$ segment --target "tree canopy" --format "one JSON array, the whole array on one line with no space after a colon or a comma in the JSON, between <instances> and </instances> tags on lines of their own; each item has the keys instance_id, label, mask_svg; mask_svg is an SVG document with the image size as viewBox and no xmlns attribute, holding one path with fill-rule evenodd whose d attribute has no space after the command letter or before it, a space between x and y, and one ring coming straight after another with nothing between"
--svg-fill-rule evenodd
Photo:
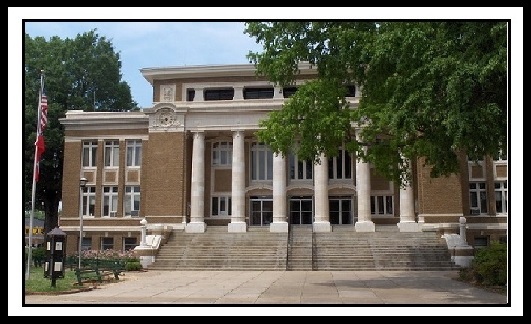
<instances>
[{"instance_id":1,"label":"tree canopy","mask_svg":"<svg viewBox=\"0 0 531 324\"><path fill-rule=\"evenodd\" d=\"M44 132L45 150L40 162L40 173L36 194L36 208L44 207L46 217L44 230L49 231L57 225L57 210L62 190L64 131L58 120L63 117L68 109L80 109L86 111L125 111L137 108L137 104L132 99L129 85L122 80L120 55L116 53L112 43L92 30L76 37L75 39L52 37L48 40L42 37L31 38L28 34L25 35L24 50L24 149L25 155L24 164L25 201L28 205L31 201L38 107L41 73L44 73L44 86L48 100L48 123Z\"/></svg>"},{"instance_id":2,"label":"tree canopy","mask_svg":"<svg viewBox=\"0 0 531 324\"><path fill-rule=\"evenodd\" d=\"M245 32L263 46L263 52L251 52L246 56L257 66L257 73L280 85L291 85L298 76L300 62L308 62L318 70L318 77L299 86L297 92L278 110L271 112L267 118L261 121L257 135L277 153L295 152L303 159L319 160L321 152L333 157L344 142L350 152L356 152L359 158L372 163L380 174L401 184L410 179L411 173L408 162L423 156L426 164L432 167L432 176L448 175L459 170L459 155L462 151L475 160L507 151L507 21L422 21L400 22L337 21L297 22L281 21L277 22L246 22ZM361 93L358 107L352 110L345 98L349 84L358 86ZM360 134L354 134L351 125L361 126Z\"/></svg>"}]
</instances>

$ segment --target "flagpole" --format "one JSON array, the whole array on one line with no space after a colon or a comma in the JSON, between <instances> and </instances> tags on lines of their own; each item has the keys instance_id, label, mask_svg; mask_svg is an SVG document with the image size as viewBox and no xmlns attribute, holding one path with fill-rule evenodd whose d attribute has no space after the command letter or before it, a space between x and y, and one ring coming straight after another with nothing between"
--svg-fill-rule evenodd
<instances>
[{"instance_id":1,"label":"flagpole","mask_svg":"<svg viewBox=\"0 0 531 324\"><path fill-rule=\"evenodd\" d=\"M32 258L33 236L33 224L35 209L36 185L36 179L38 152L38 148L35 144L34 166L33 171L32 198L32 204L30 216L29 232L28 243L29 246L28 251L28 257L25 276L27 281L30 277L30 270ZM37 135L36 133L37 140L41 132L41 101L43 90L43 86L44 70L41 70L40 85L39 95L38 102L37 125Z\"/></svg>"}]
</instances>

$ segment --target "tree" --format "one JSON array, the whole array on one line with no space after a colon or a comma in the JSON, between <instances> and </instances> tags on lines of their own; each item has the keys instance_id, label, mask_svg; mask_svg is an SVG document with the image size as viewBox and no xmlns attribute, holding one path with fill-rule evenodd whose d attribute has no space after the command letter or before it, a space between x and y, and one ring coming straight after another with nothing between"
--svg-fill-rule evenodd
<instances>
[{"instance_id":1,"label":"tree","mask_svg":"<svg viewBox=\"0 0 531 324\"><path fill-rule=\"evenodd\" d=\"M52 37L48 40L41 37L32 38L26 33L24 47L24 110L25 171L24 176L26 209L31 201L38 104L41 74L44 70L44 84L48 102L48 123L44 132L45 150L40 162L40 174L36 192L36 208L45 210L45 232L48 232L58 224L58 205L61 199L62 187L64 130L59 121L68 109L81 109L85 111L125 111L137 108L137 104L132 99L129 86L122 79L119 53L115 53L112 43L92 30L76 37L75 39Z\"/></svg>"},{"instance_id":2,"label":"tree","mask_svg":"<svg viewBox=\"0 0 531 324\"><path fill-rule=\"evenodd\" d=\"M499 21L375 22L336 21L326 22L284 22L247 22L245 32L263 46L263 53L251 52L246 56L257 66L257 73L280 85L291 85L299 71L299 64L306 61L318 70L317 79L306 83L286 102L281 110L271 112L267 119L262 120L257 135L277 153L295 152L303 159L319 160L320 152L332 157L343 142L349 151L358 153L359 158L372 163L379 173L401 185L412 177L408 162L423 156L426 165L431 167L433 177L452 174L459 170L459 154L463 152L476 160L507 151L507 23ZM358 109L351 109L345 98L346 86L357 84L362 91ZM351 129L351 124L362 126L357 138Z\"/></svg>"}]
</instances>

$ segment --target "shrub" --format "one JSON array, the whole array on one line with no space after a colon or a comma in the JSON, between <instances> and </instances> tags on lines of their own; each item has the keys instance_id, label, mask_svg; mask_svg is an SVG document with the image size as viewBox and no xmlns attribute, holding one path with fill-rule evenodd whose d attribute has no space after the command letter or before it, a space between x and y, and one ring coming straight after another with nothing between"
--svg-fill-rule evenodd
<instances>
[{"instance_id":1,"label":"shrub","mask_svg":"<svg viewBox=\"0 0 531 324\"><path fill-rule=\"evenodd\" d=\"M474 281L476 284L484 286L505 286L507 283L507 244L496 241L490 243L488 247L479 249L475 252L474 259L469 268L461 269L459 275L462 280L469 281Z\"/></svg>"},{"instance_id":2,"label":"shrub","mask_svg":"<svg viewBox=\"0 0 531 324\"><path fill-rule=\"evenodd\" d=\"M142 266L140 262L138 261L128 261L126 264L126 271L138 271L142 269Z\"/></svg>"}]
</instances>

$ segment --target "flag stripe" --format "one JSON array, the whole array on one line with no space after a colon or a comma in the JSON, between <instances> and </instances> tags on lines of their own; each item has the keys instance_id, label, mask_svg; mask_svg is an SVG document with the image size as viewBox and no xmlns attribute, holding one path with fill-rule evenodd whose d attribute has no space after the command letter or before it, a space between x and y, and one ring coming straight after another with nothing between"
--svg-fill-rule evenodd
<instances>
[{"instance_id":1,"label":"flag stripe","mask_svg":"<svg viewBox=\"0 0 531 324\"><path fill-rule=\"evenodd\" d=\"M47 125L47 112L48 106L47 97L44 92L43 92L40 103L41 107L41 122L40 120L41 126L41 133L44 132L45 129Z\"/></svg>"}]
</instances>

